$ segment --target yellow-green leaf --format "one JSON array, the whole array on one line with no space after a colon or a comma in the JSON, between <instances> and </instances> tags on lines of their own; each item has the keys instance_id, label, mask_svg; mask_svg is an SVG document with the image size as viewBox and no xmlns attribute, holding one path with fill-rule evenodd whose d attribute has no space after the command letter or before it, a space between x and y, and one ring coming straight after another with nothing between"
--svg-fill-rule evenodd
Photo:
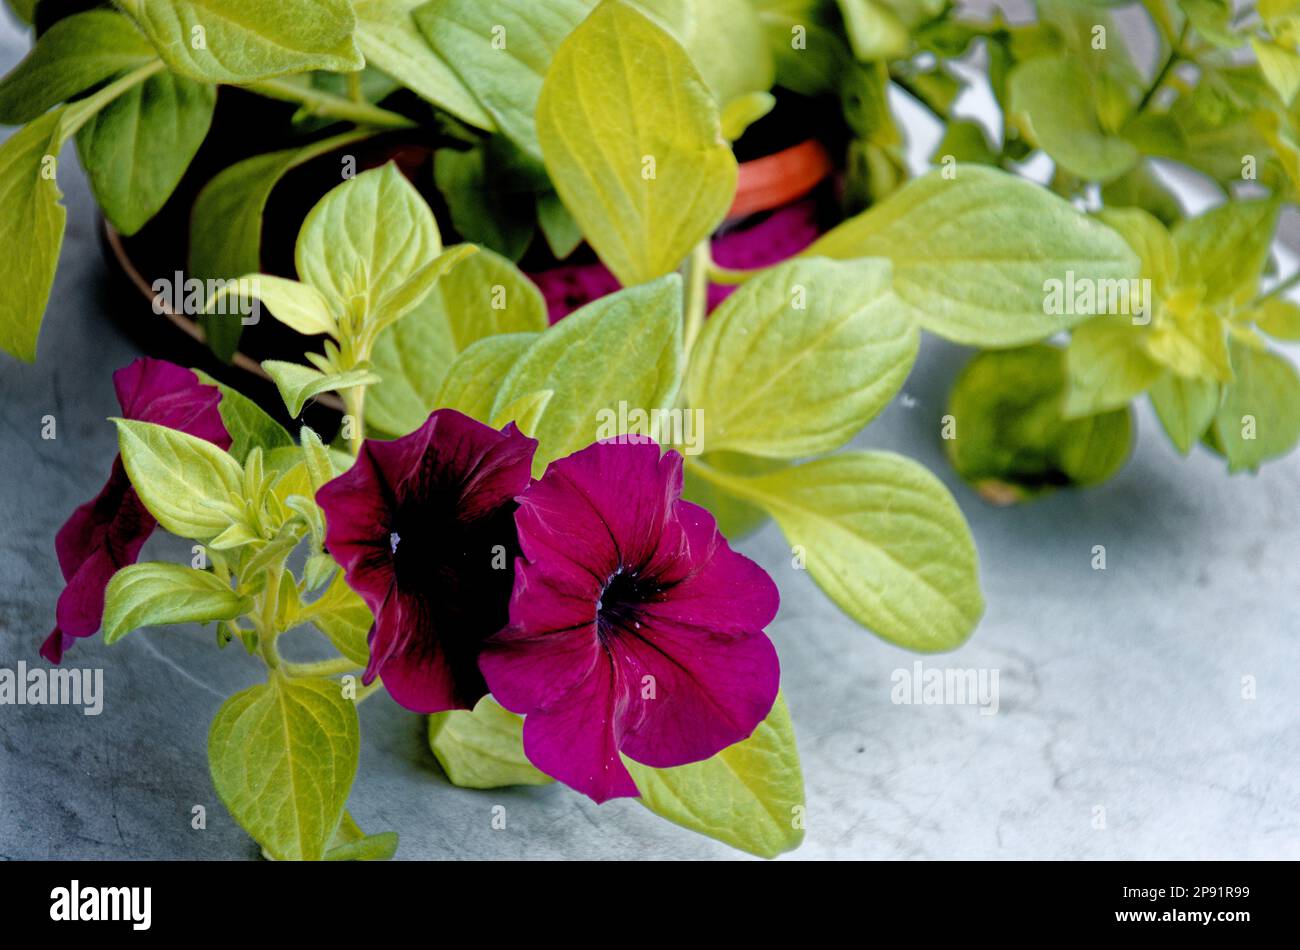
<instances>
[{"instance_id":1,"label":"yellow-green leaf","mask_svg":"<svg viewBox=\"0 0 1300 950\"><path fill-rule=\"evenodd\" d=\"M340 684L325 679L289 678L273 672L270 682L252 687L228 699L214 719L209 736L209 761L216 792L236 820L271 856L279 860L320 860L339 827L359 759L359 727L355 703L343 697Z\"/></svg>"},{"instance_id":2,"label":"yellow-green leaf","mask_svg":"<svg viewBox=\"0 0 1300 950\"><path fill-rule=\"evenodd\" d=\"M522 743L522 718L504 709L489 696L484 696L473 710L457 710L430 715L428 721L428 739L430 747L449 780L455 785L466 788L487 789L511 786L548 784L554 780L536 769L524 755Z\"/></svg>"},{"instance_id":3,"label":"yellow-green leaf","mask_svg":"<svg viewBox=\"0 0 1300 950\"><path fill-rule=\"evenodd\" d=\"M707 449L735 451L763 457L790 458L819 454L842 446L881 410L900 388L916 357L920 332L890 290L892 269L888 260L876 258L849 262L801 258L772 269L747 282L712 314L694 349L685 386L687 406L704 412Z\"/></svg>"},{"instance_id":4,"label":"yellow-green leaf","mask_svg":"<svg viewBox=\"0 0 1300 950\"><path fill-rule=\"evenodd\" d=\"M623 0L605 0L563 43L550 67L537 104L537 130L547 169L559 194L595 251L625 287L643 283L676 270L695 245L709 236L724 217L732 201L737 177L736 161L721 133L718 106L677 39Z\"/></svg>"},{"instance_id":5,"label":"yellow-green leaf","mask_svg":"<svg viewBox=\"0 0 1300 950\"><path fill-rule=\"evenodd\" d=\"M779 694L772 710L749 738L727 748L708 760L668 769L655 769L628 759L623 760L640 792L640 802L653 812L677 824L767 859L798 847L804 838L805 808L803 780L792 723L784 700Z\"/></svg>"}]
</instances>

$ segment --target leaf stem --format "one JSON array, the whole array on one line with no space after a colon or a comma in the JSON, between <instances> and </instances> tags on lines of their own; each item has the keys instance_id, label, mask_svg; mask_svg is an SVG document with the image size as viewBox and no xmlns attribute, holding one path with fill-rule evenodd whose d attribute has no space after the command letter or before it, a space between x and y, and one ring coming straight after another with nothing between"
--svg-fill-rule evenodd
<instances>
[{"instance_id":1,"label":"leaf stem","mask_svg":"<svg viewBox=\"0 0 1300 950\"><path fill-rule=\"evenodd\" d=\"M765 267L750 269L736 269L726 268L710 260L708 270L708 278L711 283L726 286L739 286L770 269Z\"/></svg>"},{"instance_id":2,"label":"leaf stem","mask_svg":"<svg viewBox=\"0 0 1300 950\"><path fill-rule=\"evenodd\" d=\"M268 79L243 87L260 95L279 100L299 103L306 111L315 116L382 128L400 129L416 127L416 123L404 116L365 102L356 102L351 99L281 79Z\"/></svg>"},{"instance_id":3,"label":"leaf stem","mask_svg":"<svg viewBox=\"0 0 1300 950\"><path fill-rule=\"evenodd\" d=\"M325 677L342 674L360 672L358 665L354 661L342 656L320 661L298 663L286 661L281 665L286 674L292 677Z\"/></svg>"},{"instance_id":4,"label":"leaf stem","mask_svg":"<svg viewBox=\"0 0 1300 950\"><path fill-rule=\"evenodd\" d=\"M695 247L686 265L684 352L688 359L706 317L709 280L712 264L710 243L707 237Z\"/></svg>"}]
</instances>

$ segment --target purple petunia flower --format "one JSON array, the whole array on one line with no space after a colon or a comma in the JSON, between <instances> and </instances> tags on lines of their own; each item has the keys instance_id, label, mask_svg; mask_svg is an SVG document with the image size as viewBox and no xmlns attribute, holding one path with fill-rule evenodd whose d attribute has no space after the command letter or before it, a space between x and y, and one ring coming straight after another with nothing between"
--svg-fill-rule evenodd
<instances>
[{"instance_id":1,"label":"purple petunia flower","mask_svg":"<svg viewBox=\"0 0 1300 950\"><path fill-rule=\"evenodd\" d=\"M51 663L60 664L64 653L77 639L92 636L101 626L106 585L117 570L133 563L157 524L130 484L119 455L114 462L107 484L95 498L79 507L59 531L55 543L59 565L67 583L57 602L56 615L57 625L39 651ZM123 417L177 429L227 449L231 443L217 408L222 394L216 387L202 384L192 371L165 361L142 357L114 374L114 383Z\"/></svg>"},{"instance_id":2,"label":"purple petunia flower","mask_svg":"<svg viewBox=\"0 0 1300 950\"><path fill-rule=\"evenodd\" d=\"M780 664L763 629L776 615L779 599L775 584L759 566L730 549L707 510L682 500L682 457L647 440L632 444L598 443L557 462L521 496L516 519L523 556L517 564L508 626L487 640L479 665L497 702L524 716L524 751L536 767L598 801L639 793L619 754L651 767L672 767L704 759L749 736L768 714L777 696Z\"/></svg>"},{"instance_id":3,"label":"purple petunia flower","mask_svg":"<svg viewBox=\"0 0 1300 950\"><path fill-rule=\"evenodd\" d=\"M376 619L370 633L371 660L362 680L368 684L378 675L396 702L418 713L472 708L487 691L476 661L483 640L505 624L512 582L511 564L519 550L514 522L515 498L528 484L536 443L511 425L499 432L454 410L436 410L419 430L393 442L365 441L354 467L318 490L317 499L327 518L326 544L333 557L344 567L348 584L364 599Z\"/></svg>"}]
</instances>

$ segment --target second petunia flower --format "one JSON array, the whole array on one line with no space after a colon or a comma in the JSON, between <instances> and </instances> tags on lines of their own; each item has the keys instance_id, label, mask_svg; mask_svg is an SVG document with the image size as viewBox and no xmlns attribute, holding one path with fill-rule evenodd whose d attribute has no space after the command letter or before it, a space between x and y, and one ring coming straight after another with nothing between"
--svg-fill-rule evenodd
<instances>
[{"instance_id":1,"label":"second petunia flower","mask_svg":"<svg viewBox=\"0 0 1300 950\"><path fill-rule=\"evenodd\" d=\"M517 562L507 627L487 640L478 664L495 699L507 709L525 715L523 750L536 767L598 801L639 793L620 755L651 767L666 768L702 760L749 736L770 712L780 683L776 651L763 629L776 615L779 599L775 584L761 568L729 547L707 510L682 500L682 457L648 441L631 444L598 443L556 462L521 496L516 521L523 557Z\"/></svg>"}]
</instances>

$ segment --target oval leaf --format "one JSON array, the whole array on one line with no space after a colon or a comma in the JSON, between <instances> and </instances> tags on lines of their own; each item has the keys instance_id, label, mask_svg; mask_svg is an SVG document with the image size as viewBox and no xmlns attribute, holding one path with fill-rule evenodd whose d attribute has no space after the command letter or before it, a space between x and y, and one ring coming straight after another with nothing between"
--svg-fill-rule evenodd
<instances>
[{"instance_id":1,"label":"oval leaf","mask_svg":"<svg viewBox=\"0 0 1300 950\"><path fill-rule=\"evenodd\" d=\"M1088 314L1047 314L1045 281L1068 278L1098 281L1136 278L1140 267L1137 258L1120 236L1035 183L989 168L962 164L952 180L937 171L914 180L871 209L845 222L814 243L804 255L836 258L886 257L894 264L894 292L914 311L921 327L960 344L1007 347L1037 341L1088 318Z\"/></svg>"},{"instance_id":2,"label":"oval leaf","mask_svg":"<svg viewBox=\"0 0 1300 950\"><path fill-rule=\"evenodd\" d=\"M738 165L721 132L718 108L710 92L677 40L635 9L619 0L606 0L562 44L548 73L537 104L537 130L547 169L562 199L595 251L624 286L640 284L674 271L697 244L708 237L724 218L735 193Z\"/></svg>"},{"instance_id":3,"label":"oval leaf","mask_svg":"<svg viewBox=\"0 0 1300 950\"><path fill-rule=\"evenodd\" d=\"M209 758L212 777L218 795L239 824L273 857L279 860L320 860L339 826L359 759L359 728L355 703L342 697L340 684L321 679L289 679L274 673L270 681L237 694L225 702L213 722L209 736Z\"/></svg>"},{"instance_id":4,"label":"oval leaf","mask_svg":"<svg viewBox=\"0 0 1300 950\"><path fill-rule=\"evenodd\" d=\"M723 488L765 509L779 524L790 543L806 550L808 571L821 588L850 616L883 638L911 650L926 651L952 650L965 641L982 615L984 605L978 582L978 559L969 528L951 495L936 477L912 460L887 452L849 452L750 478L711 471L704 473Z\"/></svg>"},{"instance_id":5,"label":"oval leaf","mask_svg":"<svg viewBox=\"0 0 1300 950\"><path fill-rule=\"evenodd\" d=\"M686 401L690 408L703 411L708 450L728 450L766 457L789 458L819 454L840 447L881 411L901 386L915 360L920 340L916 325L890 291L891 267L887 260L875 259L843 263L820 259L791 261L747 282L718 308L706 325L693 352L686 382Z\"/></svg>"},{"instance_id":6,"label":"oval leaf","mask_svg":"<svg viewBox=\"0 0 1300 950\"><path fill-rule=\"evenodd\" d=\"M524 397L547 389L554 392L532 434L540 442L533 466L539 474L549 462L597 441L603 413L618 413L620 403L646 411L669 408L676 394L682 374L681 315L681 281L676 274L596 300L542 333L512 368L496 397L489 419Z\"/></svg>"},{"instance_id":7,"label":"oval leaf","mask_svg":"<svg viewBox=\"0 0 1300 950\"><path fill-rule=\"evenodd\" d=\"M251 608L252 598L239 596L227 583L211 573L175 564L144 563L127 566L115 573L107 586L102 626L105 642L112 645L127 634L141 627L235 619Z\"/></svg>"}]
</instances>

